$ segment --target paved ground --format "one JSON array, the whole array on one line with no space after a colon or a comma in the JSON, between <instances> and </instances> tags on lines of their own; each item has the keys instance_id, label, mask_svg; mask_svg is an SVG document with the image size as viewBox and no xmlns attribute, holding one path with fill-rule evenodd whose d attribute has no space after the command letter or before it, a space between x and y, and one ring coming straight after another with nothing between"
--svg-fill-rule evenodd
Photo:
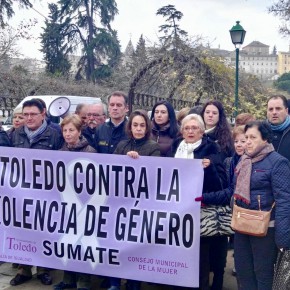
<instances>
[{"instance_id":1,"label":"paved ground","mask_svg":"<svg viewBox=\"0 0 290 290\"><path fill-rule=\"evenodd\" d=\"M9 263L5 263L0 265L0 290L7 289L12 290L49 290L54 288L51 286L44 286L40 284L39 280L36 279L34 274L33 279L26 283L22 285L14 287L10 286L9 282L15 275L17 271L16 269L13 269ZM228 251L228 255L227 266L225 273L224 286L223 290L237 290L236 279L232 276L231 271L232 273L233 263L232 250ZM142 283L142 290L170 290L172 287L165 285L149 285L146 283ZM50 272L53 276L54 284L58 283L62 277L62 271L56 270ZM92 284L92 290L105 289L99 287L100 283L100 279L94 278Z\"/></svg>"}]
</instances>

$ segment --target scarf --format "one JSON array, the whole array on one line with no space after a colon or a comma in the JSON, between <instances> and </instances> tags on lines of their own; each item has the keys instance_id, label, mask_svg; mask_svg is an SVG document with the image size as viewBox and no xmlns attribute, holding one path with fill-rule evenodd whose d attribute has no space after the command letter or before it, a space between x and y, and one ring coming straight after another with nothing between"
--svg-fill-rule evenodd
<instances>
[{"instance_id":1,"label":"scarf","mask_svg":"<svg viewBox=\"0 0 290 290\"><path fill-rule=\"evenodd\" d=\"M37 129L33 131L28 129L27 126L24 126L24 130L26 134L28 139L29 139L30 144L34 143L35 140L45 131L47 127L47 123L46 120L44 120L41 126Z\"/></svg>"},{"instance_id":2,"label":"scarf","mask_svg":"<svg viewBox=\"0 0 290 290\"><path fill-rule=\"evenodd\" d=\"M200 146L202 142L202 139L201 139L194 143L186 143L185 140L181 141L181 142L178 147L174 157L177 158L190 159L194 159L194 150Z\"/></svg>"},{"instance_id":3,"label":"scarf","mask_svg":"<svg viewBox=\"0 0 290 290\"><path fill-rule=\"evenodd\" d=\"M240 162L236 165L237 180L234 195L237 199L240 199L247 204L250 204L250 181L252 169L252 164L260 161L264 159L267 155L273 151L274 151L274 148L272 144L266 143L267 144L257 147L256 150L252 153L250 154L246 153L241 157Z\"/></svg>"},{"instance_id":4,"label":"scarf","mask_svg":"<svg viewBox=\"0 0 290 290\"><path fill-rule=\"evenodd\" d=\"M216 126L212 127L214 128L207 129L205 130L205 134L211 133L215 130Z\"/></svg>"},{"instance_id":5,"label":"scarf","mask_svg":"<svg viewBox=\"0 0 290 290\"><path fill-rule=\"evenodd\" d=\"M290 116L288 115L283 123L278 125L274 125L270 123L271 129L274 131L283 131L290 126Z\"/></svg>"}]
</instances>

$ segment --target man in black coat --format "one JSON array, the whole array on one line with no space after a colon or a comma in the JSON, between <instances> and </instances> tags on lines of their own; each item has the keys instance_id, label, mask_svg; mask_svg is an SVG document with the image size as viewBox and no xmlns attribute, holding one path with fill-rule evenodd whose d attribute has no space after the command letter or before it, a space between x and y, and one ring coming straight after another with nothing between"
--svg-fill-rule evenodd
<instances>
[{"instance_id":1,"label":"man in black coat","mask_svg":"<svg viewBox=\"0 0 290 290\"><path fill-rule=\"evenodd\" d=\"M62 142L63 140L60 136L59 132L55 129L48 125L46 120L45 109L42 103L37 99L32 99L23 103L23 115L25 119L25 125L17 129L12 133L11 138L11 143L13 147L34 149L53 150L57 150L61 148ZM16 286L24 283L32 278L31 266L27 265L19 265L18 271L17 275L10 281L11 286ZM52 279L49 273L49 269L42 267L37 267L37 277L43 285L52 285Z\"/></svg>"},{"instance_id":2,"label":"man in black coat","mask_svg":"<svg viewBox=\"0 0 290 290\"><path fill-rule=\"evenodd\" d=\"M286 97L282 95L274 95L269 98L267 105L267 117L271 127L273 134L273 141L272 143L276 151L286 158L290 161L290 117L288 114L288 106Z\"/></svg>"},{"instance_id":3,"label":"man in black coat","mask_svg":"<svg viewBox=\"0 0 290 290\"><path fill-rule=\"evenodd\" d=\"M117 91L112 93L108 100L108 109L110 120L106 122L102 125L97 128L95 139L96 145L96 149L98 153L103 153L112 154L115 150L119 142L128 138L125 132L126 122L127 124L126 116L128 109L128 103L127 96L122 92Z\"/></svg>"}]
</instances>

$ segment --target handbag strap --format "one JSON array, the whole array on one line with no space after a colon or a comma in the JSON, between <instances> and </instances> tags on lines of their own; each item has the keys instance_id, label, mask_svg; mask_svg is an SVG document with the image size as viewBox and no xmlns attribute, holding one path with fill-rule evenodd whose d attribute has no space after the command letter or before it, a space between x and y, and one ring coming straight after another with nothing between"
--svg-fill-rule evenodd
<instances>
[{"instance_id":1,"label":"handbag strap","mask_svg":"<svg viewBox=\"0 0 290 290\"><path fill-rule=\"evenodd\" d=\"M261 206L260 195L257 196L259 207L260 212L261 210ZM275 201L274 201L271 207L270 212L272 211L276 203ZM236 206L236 197L234 197L234 203Z\"/></svg>"},{"instance_id":2,"label":"handbag strap","mask_svg":"<svg viewBox=\"0 0 290 290\"><path fill-rule=\"evenodd\" d=\"M259 207L260 212L261 210L261 204L260 199L260 195L257 196ZM274 201L271 207L270 212L272 211L275 205L275 201Z\"/></svg>"}]
</instances>

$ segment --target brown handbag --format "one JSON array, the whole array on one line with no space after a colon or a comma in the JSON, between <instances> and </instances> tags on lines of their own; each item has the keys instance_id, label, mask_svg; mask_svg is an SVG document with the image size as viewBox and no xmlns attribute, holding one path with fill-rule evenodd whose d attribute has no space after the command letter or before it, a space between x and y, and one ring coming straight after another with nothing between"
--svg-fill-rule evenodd
<instances>
[{"instance_id":1,"label":"brown handbag","mask_svg":"<svg viewBox=\"0 0 290 290\"><path fill-rule=\"evenodd\" d=\"M273 204L270 211L262 211L260 203L260 195L258 195L259 210L252 210L243 208L236 205L236 198L234 198L233 214L232 215L231 226L233 230L238 232L244 234L261 237L266 236L268 229L270 220L271 212L275 205L275 201Z\"/></svg>"}]
</instances>

